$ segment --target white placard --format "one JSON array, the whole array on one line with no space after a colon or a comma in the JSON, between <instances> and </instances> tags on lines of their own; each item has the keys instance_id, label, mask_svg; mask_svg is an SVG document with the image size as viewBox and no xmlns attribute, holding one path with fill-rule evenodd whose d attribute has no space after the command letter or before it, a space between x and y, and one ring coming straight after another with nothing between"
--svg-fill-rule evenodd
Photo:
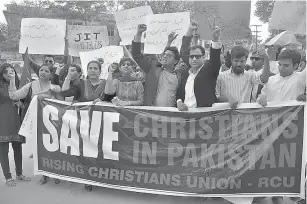
<instances>
[{"instance_id":1,"label":"white placard","mask_svg":"<svg viewBox=\"0 0 307 204\"><path fill-rule=\"evenodd\" d=\"M39 18L23 18L21 22L21 35L19 45L19 53L25 53L27 46L28 48L28 54L41 54L60 55L64 55L65 44L66 24L66 20L51 19Z\"/></svg>"},{"instance_id":2,"label":"white placard","mask_svg":"<svg viewBox=\"0 0 307 204\"><path fill-rule=\"evenodd\" d=\"M124 55L122 46L106 46L108 47L103 47L99 49L91 51L85 52L81 52L79 53L81 61L83 72L86 76L87 74L87 65L90 61L95 60L99 59L97 58L102 58L104 59L104 63L102 69L102 73L101 78L106 79L107 77L108 72L108 68L110 64L115 62L119 62L120 60Z\"/></svg>"},{"instance_id":3,"label":"white placard","mask_svg":"<svg viewBox=\"0 0 307 204\"><path fill-rule=\"evenodd\" d=\"M182 42L182 38L186 33L190 23L190 12L182 12L180 13L169 13L152 15L147 17L147 30L146 34L145 43L144 53L149 54L160 54L163 52L168 40L168 35L172 32L179 34L172 44L172 46L176 46L179 50Z\"/></svg>"},{"instance_id":4,"label":"white placard","mask_svg":"<svg viewBox=\"0 0 307 204\"><path fill-rule=\"evenodd\" d=\"M88 51L98 49L109 45L109 40L107 26L85 26L73 25L69 25L67 26L68 32L68 39L69 51L69 55L79 57L79 52L83 51Z\"/></svg>"},{"instance_id":5,"label":"white placard","mask_svg":"<svg viewBox=\"0 0 307 204\"><path fill-rule=\"evenodd\" d=\"M269 23L269 29L275 29L288 30L292 31L296 33L306 34L306 0L302 1L297 1L291 0L293 1L286 0L288 1L276 1L273 9L272 16Z\"/></svg>"},{"instance_id":6,"label":"white placard","mask_svg":"<svg viewBox=\"0 0 307 204\"><path fill-rule=\"evenodd\" d=\"M146 17L149 15L154 15L150 6L141 6L143 7L138 7L126 10L116 12L114 15L116 22L117 27L121 40L121 45L130 45L132 41L133 40L137 30L137 26L140 24L146 24ZM144 36L143 34L142 41L143 42L144 40Z\"/></svg>"}]
</instances>

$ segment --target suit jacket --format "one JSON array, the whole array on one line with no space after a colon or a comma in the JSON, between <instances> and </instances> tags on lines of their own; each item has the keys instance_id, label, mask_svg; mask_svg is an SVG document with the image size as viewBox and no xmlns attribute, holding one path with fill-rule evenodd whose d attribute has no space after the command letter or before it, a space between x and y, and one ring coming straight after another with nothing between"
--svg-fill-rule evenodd
<instances>
[{"instance_id":1,"label":"suit jacket","mask_svg":"<svg viewBox=\"0 0 307 204\"><path fill-rule=\"evenodd\" d=\"M151 55L147 56L141 53L141 43L139 42L134 42L133 40L132 45L132 54L133 58L140 67L146 74L145 78L144 93L144 105L147 106L152 106L156 97L157 93L157 89L160 75L162 70L162 66L160 62L158 60L155 55ZM180 82L181 76L179 71L178 70L177 74L179 82L180 85Z\"/></svg>"},{"instance_id":2,"label":"suit jacket","mask_svg":"<svg viewBox=\"0 0 307 204\"><path fill-rule=\"evenodd\" d=\"M220 59L221 49L213 49L211 46L210 51L210 59L206 61L194 80L194 92L196 99L197 107L211 107L217 100L215 93L216 84L217 78L219 74L221 63ZM180 52L181 57L186 64L190 67L189 60L189 50L192 37L184 36L182 40L182 44ZM182 74L178 92L177 96L177 100L180 99L184 102L185 96L185 86L190 73L186 69Z\"/></svg>"}]
</instances>

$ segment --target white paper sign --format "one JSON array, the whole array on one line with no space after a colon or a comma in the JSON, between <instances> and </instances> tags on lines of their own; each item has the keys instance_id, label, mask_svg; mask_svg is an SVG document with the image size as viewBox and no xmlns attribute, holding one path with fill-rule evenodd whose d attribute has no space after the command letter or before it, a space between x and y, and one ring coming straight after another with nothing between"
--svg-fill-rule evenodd
<instances>
[{"instance_id":1,"label":"white paper sign","mask_svg":"<svg viewBox=\"0 0 307 204\"><path fill-rule=\"evenodd\" d=\"M69 55L79 57L79 52L82 51L88 51L98 49L109 45L109 40L107 26L85 26L73 25L69 25L68 26L67 25L68 33Z\"/></svg>"},{"instance_id":2,"label":"white paper sign","mask_svg":"<svg viewBox=\"0 0 307 204\"><path fill-rule=\"evenodd\" d=\"M27 46L28 48L28 54L43 54L60 55L64 55L65 44L66 24L66 20L49 19L41 18L23 18L21 22L21 35L19 45L19 53L25 53Z\"/></svg>"},{"instance_id":3,"label":"white paper sign","mask_svg":"<svg viewBox=\"0 0 307 204\"><path fill-rule=\"evenodd\" d=\"M152 15L147 17L147 29L145 41L144 53L149 54L160 54L163 52L168 40L168 35L172 32L178 33L177 37L172 44L172 46L176 46L179 50L181 46L182 38L186 33L190 22L190 12L182 12L180 13L169 13Z\"/></svg>"},{"instance_id":4,"label":"white paper sign","mask_svg":"<svg viewBox=\"0 0 307 204\"><path fill-rule=\"evenodd\" d=\"M296 33L306 34L306 0L302 1L292 1L286 0L288 1L276 1L273 9L272 16L269 23L269 29L279 29L288 30L292 31Z\"/></svg>"},{"instance_id":5,"label":"white paper sign","mask_svg":"<svg viewBox=\"0 0 307 204\"><path fill-rule=\"evenodd\" d=\"M101 78L106 79L108 74L108 69L109 65L115 62L119 62L120 60L124 55L122 46L106 46L108 47L103 47L99 49L91 51L85 52L81 52L79 53L81 61L83 72L86 76L87 74L87 65L90 61L95 60L99 59L97 58L102 58L104 59L104 63L102 69L102 73Z\"/></svg>"},{"instance_id":6,"label":"white paper sign","mask_svg":"<svg viewBox=\"0 0 307 204\"><path fill-rule=\"evenodd\" d=\"M141 6L143 7L138 7L130 9L117 12L114 15L116 21L117 29L118 29L121 40L121 45L130 45L132 41L133 40L137 30L137 26L140 24L146 24L146 17L149 15L154 15L150 6ZM142 41L143 42L144 40L144 36L143 34Z\"/></svg>"}]
</instances>

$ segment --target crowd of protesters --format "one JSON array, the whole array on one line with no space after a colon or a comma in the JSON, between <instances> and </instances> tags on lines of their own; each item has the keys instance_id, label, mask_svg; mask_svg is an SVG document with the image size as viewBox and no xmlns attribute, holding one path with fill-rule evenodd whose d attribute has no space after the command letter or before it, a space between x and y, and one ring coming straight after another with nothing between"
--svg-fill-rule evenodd
<instances>
[{"instance_id":1,"label":"crowd of protesters","mask_svg":"<svg viewBox=\"0 0 307 204\"><path fill-rule=\"evenodd\" d=\"M264 107L270 102L295 100L306 101L306 57L301 55L297 50L283 49L278 57L278 65L279 73L275 74L270 71L270 60L267 53L263 50L258 50L251 53L250 58L252 64L248 68L247 61L249 54L248 50L241 46L234 46L227 54L222 53L221 30L217 27L212 28L212 39L210 51L210 60L205 59L205 49L200 45L190 45L194 34L198 27L197 22L192 21L186 34L182 39L182 45L179 51L177 47L169 46L178 35L171 33L168 37L168 42L160 59L155 55L144 55L142 50L141 41L142 34L147 30L147 25L139 25L134 39L132 43L131 58L124 57L117 63L110 64L107 80L101 78L103 59L89 62L87 66L87 76L82 78L82 68L76 64L72 64L66 59L64 65L55 64L54 56L45 56L43 65L37 65L30 59L30 66L39 78L21 87L16 72L11 64L5 63L0 66L0 161L7 186L15 186L16 182L11 176L8 156L9 142L13 145L17 180L27 181L31 179L22 174L22 145L25 141L24 137L17 134L22 121L18 109L25 107L23 101L29 101L35 96L42 98L52 98L60 100L84 102L94 101L93 103L104 101L110 102L117 106L141 106L176 107L180 111L188 111L192 108L203 107L210 107L215 103L229 103L234 110L239 103L258 103ZM283 203L282 197L275 197L271 199L277 204ZM39 183L44 184L50 179L44 175ZM93 186L85 185L86 190L91 191ZM55 183L61 182L56 179Z\"/></svg>"}]
</instances>

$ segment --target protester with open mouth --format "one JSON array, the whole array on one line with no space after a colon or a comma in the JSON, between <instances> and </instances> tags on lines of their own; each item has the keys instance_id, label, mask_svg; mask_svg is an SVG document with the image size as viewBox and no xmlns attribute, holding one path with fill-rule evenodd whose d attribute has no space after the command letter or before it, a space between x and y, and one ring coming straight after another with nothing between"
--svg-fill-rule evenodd
<instances>
[{"instance_id":1,"label":"protester with open mouth","mask_svg":"<svg viewBox=\"0 0 307 204\"><path fill-rule=\"evenodd\" d=\"M48 64L42 64L39 70L39 79L29 83L23 86L21 89L17 90L15 80L15 74L13 71L9 76L10 82L9 91L9 95L12 100L16 100L25 99L25 101L31 101L32 98L36 95L42 98L56 98L56 92L58 92L61 90L60 86L51 84L51 78L53 70L53 69L52 65ZM48 178L47 176L43 176L40 181L40 184L44 184L47 183ZM55 179L55 183L59 183L59 179Z\"/></svg>"},{"instance_id":2,"label":"protester with open mouth","mask_svg":"<svg viewBox=\"0 0 307 204\"><path fill-rule=\"evenodd\" d=\"M22 144L25 143L25 137L19 135L18 133L21 123L20 117L18 113L18 108L23 105L20 101L16 101L12 100L9 96L8 89L10 82L14 83L14 86L19 86L19 80L15 70L11 64L5 63L1 65L0 70L0 110L1 114L0 121L0 161L5 179L6 179L6 186L11 187L16 186L16 182L12 177L10 172L10 168L8 155L9 149L9 145L11 142L14 153L14 156L16 172L16 176L17 180L26 181L30 181L30 178L28 178L22 174Z\"/></svg>"},{"instance_id":3,"label":"protester with open mouth","mask_svg":"<svg viewBox=\"0 0 307 204\"><path fill-rule=\"evenodd\" d=\"M81 79L79 83L74 83L70 85L69 89L65 88L66 86L63 85L61 94L60 95L64 97L69 97L74 96L74 100L78 100L76 101L81 102L95 101L93 102L103 101L105 96L104 93L105 88L106 80L102 79L99 78L101 73L101 64L97 61L92 61L88 63L87 68L87 73L88 79L82 80ZM70 73L65 79L64 83L70 84L70 81L74 79Z\"/></svg>"},{"instance_id":4,"label":"protester with open mouth","mask_svg":"<svg viewBox=\"0 0 307 204\"><path fill-rule=\"evenodd\" d=\"M156 56L145 56L141 51L141 41L142 33L147 30L147 26L143 24L139 24L137 30L137 32L134 39L132 43L132 54L133 58L143 71L146 73L144 89L144 105L148 106L169 107L174 107L176 104L176 97L178 89L181 79L181 71L176 69L176 65L177 65L180 59L178 48L173 46L170 46L177 36L176 33L169 33L167 44L165 48L160 62Z\"/></svg>"}]
</instances>

